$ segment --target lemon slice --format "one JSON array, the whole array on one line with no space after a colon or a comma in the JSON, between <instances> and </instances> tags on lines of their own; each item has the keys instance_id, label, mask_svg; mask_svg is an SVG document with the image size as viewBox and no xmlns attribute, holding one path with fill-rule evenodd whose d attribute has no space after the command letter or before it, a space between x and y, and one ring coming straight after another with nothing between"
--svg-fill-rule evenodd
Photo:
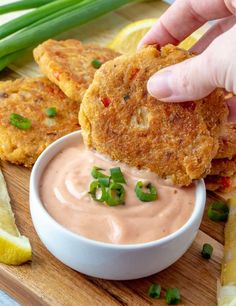
<instances>
[{"instance_id":1,"label":"lemon slice","mask_svg":"<svg viewBox=\"0 0 236 306\"><path fill-rule=\"evenodd\" d=\"M0 169L0 262L11 265L18 265L30 260L32 256L32 252L29 240L25 236L21 236L19 232L15 223L14 215L11 208L9 195L7 189L6 184L2 173Z\"/></svg>"},{"instance_id":2,"label":"lemon slice","mask_svg":"<svg viewBox=\"0 0 236 306\"><path fill-rule=\"evenodd\" d=\"M228 203L230 208L229 217L225 227L225 239L224 254L224 258L222 266L222 271L221 280L222 286L219 290L218 301L218 306L236 306L236 199L229 199Z\"/></svg>"},{"instance_id":3,"label":"lemon slice","mask_svg":"<svg viewBox=\"0 0 236 306\"><path fill-rule=\"evenodd\" d=\"M116 36L108 45L109 48L113 49L118 52L125 54L131 54L135 52L138 44L142 37L149 31L152 26L156 23L157 19L152 18L150 19L144 19L130 24L122 29ZM191 35L178 45L182 48L186 49L186 50L192 47L195 43L201 36L203 32L199 30L198 30Z\"/></svg>"}]
</instances>

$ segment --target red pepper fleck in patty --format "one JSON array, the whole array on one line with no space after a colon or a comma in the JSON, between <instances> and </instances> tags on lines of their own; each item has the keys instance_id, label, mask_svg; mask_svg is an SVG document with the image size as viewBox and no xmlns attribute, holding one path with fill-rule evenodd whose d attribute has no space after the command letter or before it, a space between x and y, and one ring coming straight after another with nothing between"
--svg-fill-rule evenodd
<instances>
[{"instance_id":1,"label":"red pepper fleck in patty","mask_svg":"<svg viewBox=\"0 0 236 306\"><path fill-rule=\"evenodd\" d=\"M231 179L228 177L224 177L220 178L220 183L222 187L227 188L231 186Z\"/></svg>"},{"instance_id":2,"label":"red pepper fleck in patty","mask_svg":"<svg viewBox=\"0 0 236 306\"><path fill-rule=\"evenodd\" d=\"M102 98L101 99L101 100L104 106L107 107L109 106L111 102L109 98L108 97L104 97Z\"/></svg>"},{"instance_id":3,"label":"red pepper fleck in patty","mask_svg":"<svg viewBox=\"0 0 236 306\"><path fill-rule=\"evenodd\" d=\"M138 73L140 69L136 68L133 68L130 75L129 80L133 80L137 75L137 73Z\"/></svg>"}]
</instances>

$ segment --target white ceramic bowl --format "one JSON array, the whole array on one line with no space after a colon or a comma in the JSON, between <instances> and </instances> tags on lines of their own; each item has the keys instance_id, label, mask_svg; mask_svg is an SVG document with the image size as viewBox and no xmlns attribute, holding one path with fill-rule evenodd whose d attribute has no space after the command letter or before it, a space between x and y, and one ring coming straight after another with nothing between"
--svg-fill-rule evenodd
<instances>
[{"instance_id":1,"label":"white ceramic bowl","mask_svg":"<svg viewBox=\"0 0 236 306\"><path fill-rule=\"evenodd\" d=\"M77 131L61 138L52 144L41 154L33 168L30 180L30 210L34 226L42 242L51 253L62 262L68 266L78 271L91 276L107 279L116 280L126 280L144 277L158 272L168 267L180 258L191 245L196 235L199 228L204 210L206 194L204 180L196 181L196 200L193 212L187 223L174 233L159 240L146 243L123 245L117 245L91 240L74 233L68 230L58 223L49 215L40 199L39 192L39 188L40 178L46 166L55 155L64 148L73 143L82 141L81 133Z\"/></svg>"}]
</instances>

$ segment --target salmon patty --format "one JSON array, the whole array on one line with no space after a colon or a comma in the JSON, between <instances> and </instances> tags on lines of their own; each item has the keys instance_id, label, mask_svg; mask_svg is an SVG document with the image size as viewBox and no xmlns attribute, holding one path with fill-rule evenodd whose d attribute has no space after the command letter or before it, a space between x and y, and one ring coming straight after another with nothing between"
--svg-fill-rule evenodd
<instances>
[{"instance_id":1,"label":"salmon patty","mask_svg":"<svg viewBox=\"0 0 236 306\"><path fill-rule=\"evenodd\" d=\"M78 116L79 103L67 98L63 92L55 85L46 78L26 78L13 81L0 82L0 159L29 167L33 165L37 158L48 145L60 137L64 135L79 129ZM29 124L24 125L18 115L23 116Z\"/></svg>"},{"instance_id":2,"label":"salmon patty","mask_svg":"<svg viewBox=\"0 0 236 306\"><path fill-rule=\"evenodd\" d=\"M81 102L84 94L92 81L96 71L100 66L102 64L118 56L118 53L110 49L91 44L83 45L80 41L73 39L63 41L59 41L50 39L39 45L33 52L35 60L38 64L43 74L54 83L71 99Z\"/></svg>"},{"instance_id":3,"label":"salmon patty","mask_svg":"<svg viewBox=\"0 0 236 306\"><path fill-rule=\"evenodd\" d=\"M156 173L159 177L171 180L175 185L189 185L193 180L204 177L210 170L212 160L216 154L219 147L219 135L228 115L228 109L224 100L224 94L221 89L217 89L204 99L183 103L163 103L149 95L147 91L147 81L154 73L163 68L189 58L193 56L186 51L168 44L159 51L155 46L147 46L133 55L124 55L106 63L96 72L94 79L83 99L79 115L79 119L85 144L89 147L97 150L113 159L118 160L139 168L148 169Z\"/></svg>"},{"instance_id":4,"label":"salmon patty","mask_svg":"<svg viewBox=\"0 0 236 306\"><path fill-rule=\"evenodd\" d=\"M212 191L217 191L225 193L231 192L236 186L236 172L234 175L230 176L209 175L205 178L205 181L206 189Z\"/></svg>"}]
</instances>

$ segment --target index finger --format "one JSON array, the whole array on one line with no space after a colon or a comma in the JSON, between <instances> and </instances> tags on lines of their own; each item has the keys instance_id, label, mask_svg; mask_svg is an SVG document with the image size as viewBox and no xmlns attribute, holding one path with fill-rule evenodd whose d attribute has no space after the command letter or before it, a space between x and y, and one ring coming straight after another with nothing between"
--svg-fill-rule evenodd
<instances>
[{"instance_id":1,"label":"index finger","mask_svg":"<svg viewBox=\"0 0 236 306\"><path fill-rule=\"evenodd\" d=\"M221 18L229 16L232 14L228 9L223 0L176 0L172 6L164 13L156 23L142 39L137 47L139 48L143 45L148 44L152 44L157 43L162 46L168 43L177 44L192 33L201 26L207 21L209 20Z\"/></svg>"}]
</instances>

